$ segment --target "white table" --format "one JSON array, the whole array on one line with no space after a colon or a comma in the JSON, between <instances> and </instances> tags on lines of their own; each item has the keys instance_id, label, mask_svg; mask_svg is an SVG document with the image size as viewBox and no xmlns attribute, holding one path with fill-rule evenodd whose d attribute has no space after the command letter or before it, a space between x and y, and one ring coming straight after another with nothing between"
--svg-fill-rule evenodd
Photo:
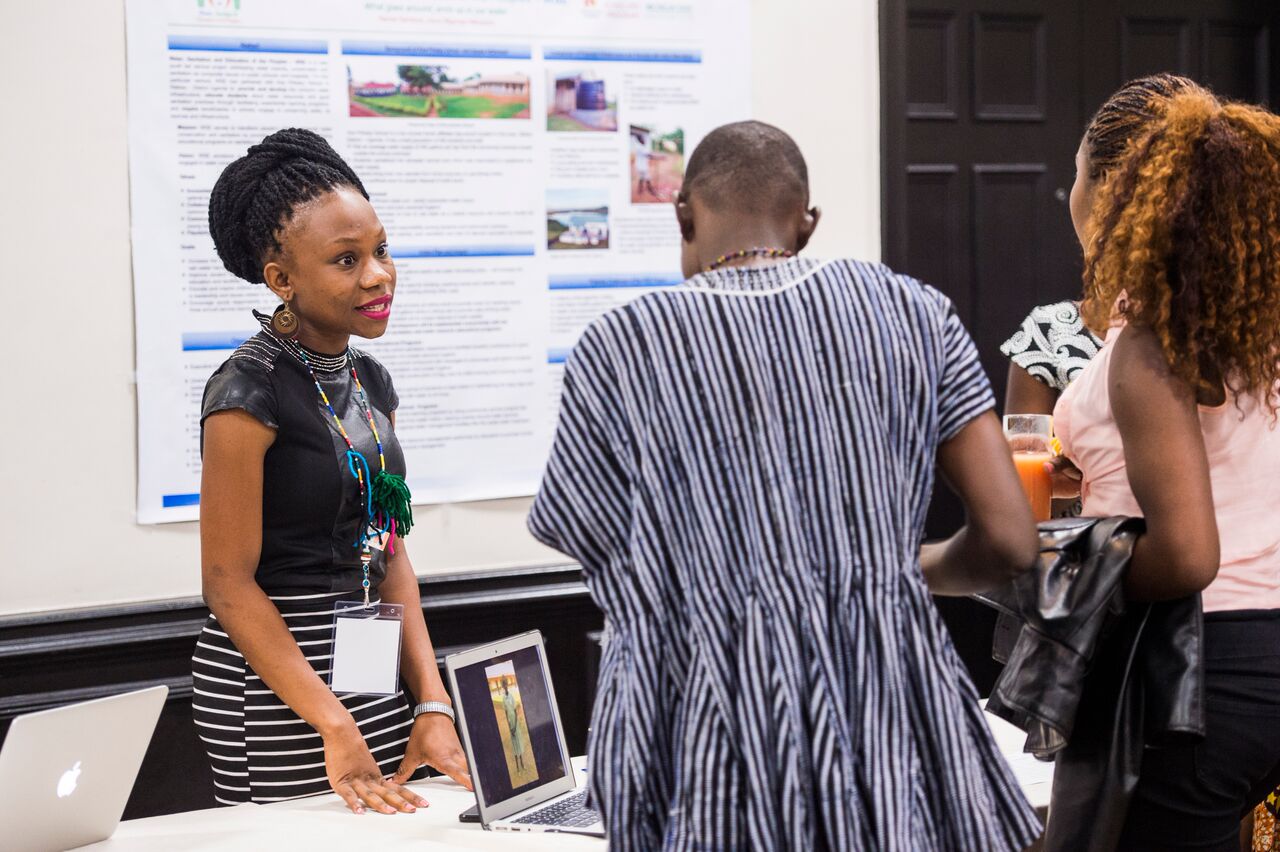
<instances>
[{"instance_id":1,"label":"white table","mask_svg":"<svg viewBox=\"0 0 1280 852\"><path fill-rule=\"evenodd\" d=\"M351 813L336 793L269 805L246 804L122 822L111 839L82 848L89 850L127 850L131 852L174 852L178 850L333 850L356 852L410 849L431 852L438 850L587 850L603 852L607 845L602 839L569 834L484 831L478 823L460 823L457 815L475 804L475 796L443 776L407 785L428 800L431 806L411 814L384 815L370 811L358 816ZM585 779L583 758L576 758L573 763L581 785Z\"/></svg>"},{"instance_id":2,"label":"white table","mask_svg":"<svg viewBox=\"0 0 1280 852\"><path fill-rule=\"evenodd\" d=\"M138 852L172 852L176 850L341 850L351 852L410 849L428 852L435 850L606 850L602 839L563 834L486 832L477 824L461 824L456 816L474 804L474 797L449 779L436 778L409 785L432 805L413 814L384 815L368 812L360 817L350 813L340 799L333 794L284 803L218 808L122 822L113 838L84 849ZM1053 767L1021 752L1025 734L1005 722L985 713L999 745L1032 805L1043 815L1047 811ZM583 758L574 759L574 771L582 777Z\"/></svg>"},{"instance_id":3,"label":"white table","mask_svg":"<svg viewBox=\"0 0 1280 852\"><path fill-rule=\"evenodd\" d=\"M1051 794L1054 764L1040 761L1023 751L1026 734L1011 724L988 713L984 713L1001 752L1013 771L1024 794L1040 816L1042 821L1046 818Z\"/></svg>"}]
</instances>

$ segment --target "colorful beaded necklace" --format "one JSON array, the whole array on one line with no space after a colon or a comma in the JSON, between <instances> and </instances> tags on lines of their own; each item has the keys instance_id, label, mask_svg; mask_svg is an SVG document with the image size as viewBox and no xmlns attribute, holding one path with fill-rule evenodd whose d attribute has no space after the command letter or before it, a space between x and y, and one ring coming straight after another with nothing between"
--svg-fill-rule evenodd
<instances>
[{"instance_id":1,"label":"colorful beaded necklace","mask_svg":"<svg viewBox=\"0 0 1280 852\"><path fill-rule=\"evenodd\" d=\"M395 535L408 536L413 524L410 491L402 476L387 472L383 447L371 407L355 367L355 359L344 353L354 385L357 404L364 414L376 444L380 466L376 475L372 475L367 460L355 447L320 381L305 349L299 345L295 350L311 377L320 397L348 448L346 456L349 470L359 485L360 500L364 507L365 522L353 546L361 548L362 582L366 607L369 603L371 550L368 540L389 533L389 549L393 555Z\"/></svg>"},{"instance_id":2,"label":"colorful beaded necklace","mask_svg":"<svg viewBox=\"0 0 1280 852\"><path fill-rule=\"evenodd\" d=\"M704 272L711 272L733 261L749 257L782 258L795 257L795 252L789 249L770 247L752 247L754 248L740 250L729 254L719 256L715 261L705 267Z\"/></svg>"}]
</instances>

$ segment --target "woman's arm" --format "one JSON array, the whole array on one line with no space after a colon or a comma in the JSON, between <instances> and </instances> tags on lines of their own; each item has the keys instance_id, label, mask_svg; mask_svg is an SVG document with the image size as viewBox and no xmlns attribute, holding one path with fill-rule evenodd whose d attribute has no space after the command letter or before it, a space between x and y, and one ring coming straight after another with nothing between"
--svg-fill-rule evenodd
<instances>
[{"instance_id":1,"label":"woman's arm","mask_svg":"<svg viewBox=\"0 0 1280 852\"><path fill-rule=\"evenodd\" d=\"M1034 563L1038 550L1038 538L1033 517L1013 464L1009 448L995 414L989 411L971 421L938 449L937 460L944 477L965 505L966 525L948 540L922 547L920 559L926 581L932 594L960 596L988 589L1025 571Z\"/></svg>"},{"instance_id":2,"label":"woman's arm","mask_svg":"<svg viewBox=\"0 0 1280 852\"><path fill-rule=\"evenodd\" d=\"M326 767L331 784L352 810L362 812L361 802L386 813L414 810L413 805L426 806L425 800L395 785L385 784L352 716L312 668L277 610L254 579L261 551L263 470L264 457L275 438L275 431L240 409L212 414L205 420L201 498L202 591L209 608L247 662L274 693L324 738Z\"/></svg>"},{"instance_id":3,"label":"woman's arm","mask_svg":"<svg viewBox=\"0 0 1280 852\"><path fill-rule=\"evenodd\" d=\"M387 557L387 575L381 586L381 596L384 602L403 605L401 672L417 702L432 701L451 703L439 673L434 650L423 614L418 583L403 540L397 536L395 540L395 553ZM447 716L436 713L424 713L416 718L404 760L393 779L402 784L422 765L429 765L445 773L469 790L473 789L465 758L453 723Z\"/></svg>"},{"instance_id":4,"label":"woman's arm","mask_svg":"<svg viewBox=\"0 0 1280 852\"><path fill-rule=\"evenodd\" d=\"M1111 405L1122 439L1130 487L1145 517L1147 532L1137 541L1126 579L1126 592L1135 600L1163 600L1187 596L1203 589L1216 577L1220 562L1219 539L1207 458L1194 390L1171 373L1157 338L1148 330L1129 326L1115 341L1108 381Z\"/></svg>"},{"instance_id":5,"label":"woman's arm","mask_svg":"<svg viewBox=\"0 0 1280 852\"><path fill-rule=\"evenodd\" d=\"M1010 361L1006 387L1005 414L1043 414L1052 415L1059 396L1058 391L1030 374L1027 370Z\"/></svg>"}]
</instances>

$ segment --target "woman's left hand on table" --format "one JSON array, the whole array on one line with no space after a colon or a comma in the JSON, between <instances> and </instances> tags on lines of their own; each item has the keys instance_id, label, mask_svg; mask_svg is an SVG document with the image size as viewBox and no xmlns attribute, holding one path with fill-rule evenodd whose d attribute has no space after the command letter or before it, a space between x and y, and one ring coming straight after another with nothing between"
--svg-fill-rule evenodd
<instances>
[{"instance_id":1,"label":"woman's left hand on table","mask_svg":"<svg viewBox=\"0 0 1280 852\"><path fill-rule=\"evenodd\" d=\"M419 767L427 765L445 774L470 791L473 787L466 760L453 721L443 714L435 713L424 713L415 720L406 749L405 758L393 778L396 783L405 783Z\"/></svg>"}]
</instances>

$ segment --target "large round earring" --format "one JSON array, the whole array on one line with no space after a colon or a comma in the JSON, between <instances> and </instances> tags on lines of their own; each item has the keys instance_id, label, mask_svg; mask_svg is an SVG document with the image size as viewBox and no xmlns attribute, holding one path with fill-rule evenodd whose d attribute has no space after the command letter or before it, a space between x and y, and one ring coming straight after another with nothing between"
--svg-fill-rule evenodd
<instances>
[{"instance_id":1,"label":"large round earring","mask_svg":"<svg viewBox=\"0 0 1280 852\"><path fill-rule=\"evenodd\" d=\"M274 312L271 321L272 330L281 337L292 338L296 334L298 327L298 318L291 310L287 301Z\"/></svg>"}]
</instances>

